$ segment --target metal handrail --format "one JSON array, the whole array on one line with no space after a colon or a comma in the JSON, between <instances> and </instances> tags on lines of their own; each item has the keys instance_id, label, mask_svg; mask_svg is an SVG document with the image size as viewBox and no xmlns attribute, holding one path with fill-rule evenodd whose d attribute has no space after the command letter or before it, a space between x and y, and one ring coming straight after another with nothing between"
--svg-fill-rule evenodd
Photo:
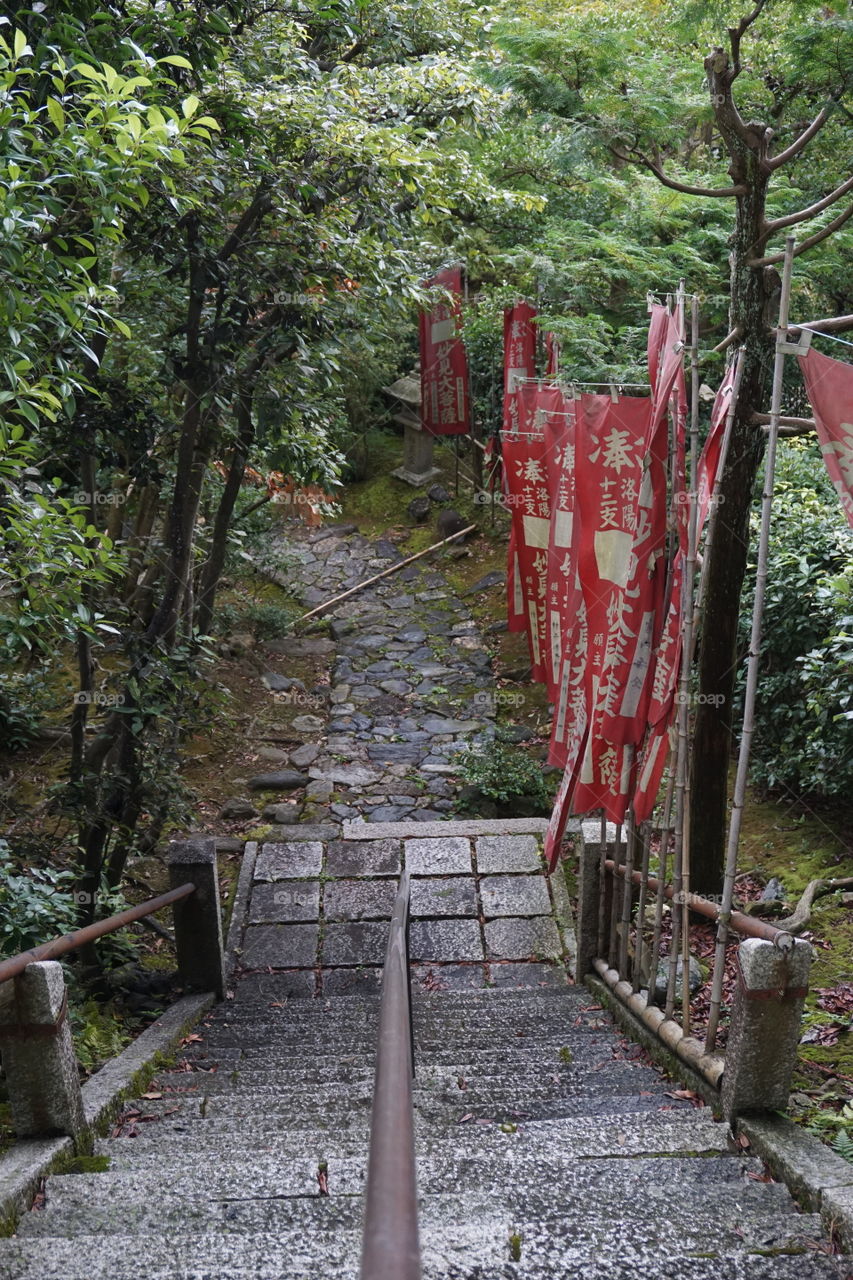
<instances>
[{"instance_id":1,"label":"metal handrail","mask_svg":"<svg viewBox=\"0 0 853 1280\"><path fill-rule=\"evenodd\" d=\"M68 934L62 935L41 945L0 962L0 984L21 974L30 963L53 959L68 953L189 896L195 891L196 887L193 883L188 882L158 897Z\"/></svg>"},{"instance_id":2,"label":"metal handrail","mask_svg":"<svg viewBox=\"0 0 853 1280\"><path fill-rule=\"evenodd\" d=\"M373 1097L360 1280L421 1280L421 1267L418 1235L413 1103L413 1080L414 1068L408 938L410 882L408 869L402 873L393 911L383 973L378 1042Z\"/></svg>"},{"instance_id":3,"label":"metal handrail","mask_svg":"<svg viewBox=\"0 0 853 1280\"><path fill-rule=\"evenodd\" d=\"M768 922L747 915L732 909L727 925L735 932L747 937L754 937L773 942L784 949L793 945L789 934ZM721 906L694 893L686 893L684 897L684 904L692 911L716 922L721 913ZM626 875L625 865L606 858L604 865L607 870L624 879ZM655 877L645 876L645 884L652 893L657 893L660 883ZM673 887L666 884L663 889L664 896L671 901L675 899L677 895ZM636 885L643 885L643 872L635 871L630 874L631 881Z\"/></svg>"}]
</instances>

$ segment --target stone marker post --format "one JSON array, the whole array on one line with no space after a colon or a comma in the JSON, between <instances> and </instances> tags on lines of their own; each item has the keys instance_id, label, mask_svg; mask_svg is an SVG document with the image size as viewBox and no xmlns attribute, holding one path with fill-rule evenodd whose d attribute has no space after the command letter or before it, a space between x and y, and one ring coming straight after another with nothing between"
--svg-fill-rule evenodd
<instances>
[{"instance_id":1,"label":"stone marker post","mask_svg":"<svg viewBox=\"0 0 853 1280\"><path fill-rule=\"evenodd\" d=\"M763 939L747 938L738 947L739 977L725 1057L725 1067L721 1090L723 1110L727 1120L748 1111L781 1110L786 1109L799 1038L803 1005L807 993L812 951L808 943L800 939L786 938L784 947Z\"/></svg>"},{"instance_id":2,"label":"stone marker post","mask_svg":"<svg viewBox=\"0 0 853 1280\"><path fill-rule=\"evenodd\" d=\"M224 994L223 938L215 841L213 837L193 837L186 840L170 842L168 862L172 889L191 881L196 887L195 893L173 905L175 937L179 974L182 982L192 989L215 992L220 999Z\"/></svg>"},{"instance_id":3,"label":"stone marker post","mask_svg":"<svg viewBox=\"0 0 853 1280\"><path fill-rule=\"evenodd\" d=\"M20 1139L64 1135L76 1138L86 1128L77 1062L67 1017L67 994L62 967L56 960L30 963L22 974L0 986L0 1051L6 1076L14 1129Z\"/></svg>"},{"instance_id":4,"label":"stone marker post","mask_svg":"<svg viewBox=\"0 0 853 1280\"><path fill-rule=\"evenodd\" d=\"M599 955L598 938L602 888L600 869L600 843L591 839L591 833L583 829L578 839L579 849L577 952L575 979L579 983L593 968L593 962Z\"/></svg>"}]
</instances>

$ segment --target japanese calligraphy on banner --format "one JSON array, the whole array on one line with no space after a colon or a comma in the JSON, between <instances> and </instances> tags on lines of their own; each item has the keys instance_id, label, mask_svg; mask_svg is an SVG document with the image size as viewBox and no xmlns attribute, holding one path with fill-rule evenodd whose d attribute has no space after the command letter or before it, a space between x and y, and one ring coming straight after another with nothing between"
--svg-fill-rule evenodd
<instances>
[{"instance_id":1,"label":"japanese calligraphy on banner","mask_svg":"<svg viewBox=\"0 0 853 1280\"><path fill-rule=\"evenodd\" d=\"M504 366L503 431L518 429L517 415L518 404L513 394L517 383L535 377L536 329L535 325L536 309L525 301L504 309L503 320Z\"/></svg>"},{"instance_id":2,"label":"japanese calligraphy on banner","mask_svg":"<svg viewBox=\"0 0 853 1280\"><path fill-rule=\"evenodd\" d=\"M536 336L535 323L536 309L526 302L520 302L504 310L504 372L503 433L517 431L519 403L514 393L517 383L535 376L535 354ZM523 594L515 521L511 522L507 568L507 600L508 630L513 633L527 630L529 622ZM504 466L504 496L509 497L508 480Z\"/></svg>"},{"instance_id":3,"label":"japanese calligraphy on banner","mask_svg":"<svg viewBox=\"0 0 853 1280\"><path fill-rule=\"evenodd\" d=\"M428 312L422 312L420 318L420 350L423 429L435 435L466 434L470 428L470 408L467 360L461 330L462 271L459 266L441 271L427 283L432 287L443 287L455 294L453 302L438 303Z\"/></svg>"},{"instance_id":4,"label":"japanese calligraphy on banner","mask_svg":"<svg viewBox=\"0 0 853 1280\"><path fill-rule=\"evenodd\" d=\"M520 382L512 393L516 403L515 419L519 429L504 434L502 445L507 492L506 500L511 510L514 550L517 556L531 658L531 677L536 681L547 682L547 658L548 635L547 612L548 554L550 531L550 499L547 482L547 442L543 426L547 416L563 409L563 395L559 388Z\"/></svg>"},{"instance_id":5,"label":"japanese calligraphy on banner","mask_svg":"<svg viewBox=\"0 0 853 1280\"><path fill-rule=\"evenodd\" d=\"M550 519L548 545L546 620L547 641L546 652L547 685L550 701L555 703L561 678L563 651L572 647L572 635L578 619L577 608L580 591L577 563L574 514L575 498L575 400L562 396L559 409L546 413L543 424L545 441L546 477L550 503Z\"/></svg>"},{"instance_id":6,"label":"japanese calligraphy on banner","mask_svg":"<svg viewBox=\"0 0 853 1280\"><path fill-rule=\"evenodd\" d=\"M853 526L853 366L828 357L814 350L809 350L805 356L799 357L799 362L815 417L816 429L826 467L843 507L848 522Z\"/></svg>"},{"instance_id":7,"label":"japanese calligraphy on banner","mask_svg":"<svg viewBox=\"0 0 853 1280\"><path fill-rule=\"evenodd\" d=\"M573 803L578 812L603 806L613 821L620 821L627 804L632 756L625 743L607 740L605 725L618 706L638 647L650 649L652 637L644 619L636 620L625 591L633 577L634 550L640 528L641 494L651 401L646 397L582 396L581 405L586 439L577 453L577 506L581 529L579 568L589 636L586 674L590 729Z\"/></svg>"}]
</instances>

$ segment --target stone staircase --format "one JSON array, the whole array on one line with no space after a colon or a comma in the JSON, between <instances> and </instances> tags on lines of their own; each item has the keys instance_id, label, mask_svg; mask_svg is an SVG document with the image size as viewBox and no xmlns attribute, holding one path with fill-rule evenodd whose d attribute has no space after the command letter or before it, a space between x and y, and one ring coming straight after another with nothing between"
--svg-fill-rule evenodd
<instances>
[{"instance_id":1,"label":"stone staircase","mask_svg":"<svg viewBox=\"0 0 853 1280\"><path fill-rule=\"evenodd\" d=\"M586 990L569 986L450 990L417 986L413 994L417 1064L415 1103L424 1280L533 1280L671 1277L680 1280L842 1280L850 1271L844 1259L830 1256L819 1217L798 1212L785 1187L766 1180L762 1164L730 1143L726 1128L685 1098L622 1039ZM108 1165L103 1171L52 1175L39 1204L19 1224L17 1237L0 1241L1 1280L323 1280L357 1276L378 1005L376 994L294 999L285 975L247 976L186 1043L175 1066L163 1071L95 1149Z\"/></svg>"}]
</instances>

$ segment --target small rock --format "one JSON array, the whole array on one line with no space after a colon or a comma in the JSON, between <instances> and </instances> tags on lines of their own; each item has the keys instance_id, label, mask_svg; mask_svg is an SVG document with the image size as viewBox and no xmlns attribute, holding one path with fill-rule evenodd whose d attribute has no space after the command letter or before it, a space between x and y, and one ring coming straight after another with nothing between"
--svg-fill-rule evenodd
<instances>
[{"instance_id":1,"label":"small rock","mask_svg":"<svg viewBox=\"0 0 853 1280\"><path fill-rule=\"evenodd\" d=\"M330 695L330 703L335 704L347 703L352 688L347 684L341 684L334 687Z\"/></svg>"},{"instance_id":2,"label":"small rock","mask_svg":"<svg viewBox=\"0 0 853 1280\"><path fill-rule=\"evenodd\" d=\"M355 622L351 619L343 619L339 620L334 620L329 623L329 633L333 640L339 642L349 634L355 630Z\"/></svg>"},{"instance_id":3,"label":"small rock","mask_svg":"<svg viewBox=\"0 0 853 1280\"><path fill-rule=\"evenodd\" d=\"M506 573L497 570L486 574L463 593L466 597L495 587L505 585L506 581Z\"/></svg>"},{"instance_id":4,"label":"small rock","mask_svg":"<svg viewBox=\"0 0 853 1280\"><path fill-rule=\"evenodd\" d=\"M853 892L842 893L840 901L843 908L853 908Z\"/></svg>"},{"instance_id":5,"label":"small rock","mask_svg":"<svg viewBox=\"0 0 853 1280\"><path fill-rule=\"evenodd\" d=\"M244 799L233 799L226 802L220 810L219 817L223 819L251 819L258 816L258 812L254 806L248 801Z\"/></svg>"},{"instance_id":6,"label":"small rock","mask_svg":"<svg viewBox=\"0 0 853 1280\"><path fill-rule=\"evenodd\" d=\"M401 558L397 549L391 542L386 539L380 539L374 545L374 554L377 559L386 560L396 560Z\"/></svg>"},{"instance_id":7,"label":"small rock","mask_svg":"<svg viewBox=\"0 0 853 1280\"><path fill-rule=\"evenodd\" d=\"M508 621L505 619L500 619L490 623L486 626L485 631L490 634L495 634L508 631Z\"/></svg>"},{"instance_id":8,"label":"small rock","mask_svg":"<svg viewBox=\"0 0 853 1280\"><path fill-rule=\"evenodd\" d=\"M306 791L306 801L309 804L326 804L330 801L334 788L333 784L329 781L324 779L313 779L309 784Z\"/></svg>"},{"instance_id":9,"label":"small rock","mask_svg":"<svg viewBox=\"0 0 853 1280\"><path fill-rule=\"evenodd\" d=\"M407 511L410 518L416 523L421 523L425 522L430 513L431 507L430 501L428 497L416 497L408 504Z\"/></svg>"},{"instance_id":10,"label":"small rock","mask_svg":"<svg viewBox=\"0 0 853 1280\"><path fill-rule=\"evenodd\" d=\"M290 763L299 768L304 768L312 764L319 754L320 748L315 744L307 743L290 752Z\"/></svg>"},{"instance_id":11,"label":"small rock","mask_svg":"<svg viewBox=\"0 0 853 1280\"><path fill-rule=\"evenodd\" d=\"M465 519L453 508L448 508L439 512L436 523L437 530L440 538L445 539L466 529L472 522Z\"/></svg>"},{"instance_id":12,"label":"small rock","mask_svg":"<svg viewBox=\"0 0 853 1280\"><path fill-rule=\"evenodd\" d=\"M312 545L332 537L343 537L357 532L357 526L353 524L347 524L335 525L329 526L317 532L310 540Z\"/></svg>"},{"instance_id":13,"label":"small rock","mask_svg":"<svg viewBox=\"0 0 853 1280\"><path fill-rule=\"evenodd\" d=\"M427 492L427 498L431 501L438 504L447 504L450 500L450 496L447 490L441 485L437 483L431 486Z\"/></svg>"},{"instance_id":14,"label":"small rock","mask_svg":"<svg viewBox=\"0 0 853 1280\"><path fill-rule=\"evenodd\" d=\"M317 733L322 731L324 727L324 722L320 717L308 714L306 714L295 717L292 723L294 729L298 732L313 733Z\"/></svg>"},{"instance_id":15,"label":"small rock","mask_svg":"<svg viewBox=\"0 0 853 1280\"><path fill-rule=\"evenodd\" d=\"M379 688L388 693L403 696L407 695L411 690L409 684L403 680L395 679L381 680Z\"/></svg>"},{"instance_id":16,"label":"small rock","mask_svg":"<svg viewBox=\"0 0 853 1280\"><path fill-rule=\"evenodd\" d=\"M665 1000L669 978L669 964L668 959L664 959L659 964L656 977L653 997L654 1003L660 1004ZM695 994L702 985L705 975L697 959L692 954L689 959L689 989L691 995ZM682 998L683 957L679 955L677 960L675 1000L677 1004Z\"/></svg>"},{"instance_id":17,"label":"small rock","mask_svg":"<svg viewBox=\"0 0 853 1280\"><path fill-rule=\"evenodd\" d=\"M768 902L780 900L784 900L785 896L785 892L782 883L778 877L772 877L767 883L760 896L760 902Z\"/></svg>"},{"instance_id":18,"label":"small rock","mask_svg":"<svg viewBox=\"0 0 853 1280\"><path fill-rule=\"evenodd\" d=\"M516 683L521 683L528 682L531 677L531 667L529 665L509 669L501 673L504 679Z\"/></svg>"},{"instance_id":19,"label":"small rock","mask_svg":"<svg viewBox=\"0 0 853 1280\"><path fill-rule=\"evenodd\" d=\"M300 807L294 804L276 803L265 807L262 814L263 820L279 825L294 825L299 821Z\"/></svg>"},{"instance_id":20,"label":"small rock","mask_svg":"<svg viewBox=\"0 0 853 1280\"><path fill-rule=\"evenodd\" d=\"M285 692L294 689L305 691L305 685L301 680L289 678L275 672L265 672L261 678L263 684L272 692Z\"/></svg>"},{"instance_id":21,"label":"small rock","mask_svg":"<svg viewBox=\"0 0 853 1280\"><path fill-rule=\"evenodd\" d=\"M272 747L262 746L257 749L258 756L265 761L274 765L286 765L289 761L289 753L283 749Z\"/></svg>"},{"instance_id":22,"label":"small rock","mask_svg":"<svg viewBox=\"0 0 853 1280\"><path fill-rule=\"evenodd\" d=\"M306 786L310 779L304 774L291 770L282 770L266 774L257 775L249 779L248 784L250 791L283 791L299 789Z\"/></svg>"}]
</instances>

